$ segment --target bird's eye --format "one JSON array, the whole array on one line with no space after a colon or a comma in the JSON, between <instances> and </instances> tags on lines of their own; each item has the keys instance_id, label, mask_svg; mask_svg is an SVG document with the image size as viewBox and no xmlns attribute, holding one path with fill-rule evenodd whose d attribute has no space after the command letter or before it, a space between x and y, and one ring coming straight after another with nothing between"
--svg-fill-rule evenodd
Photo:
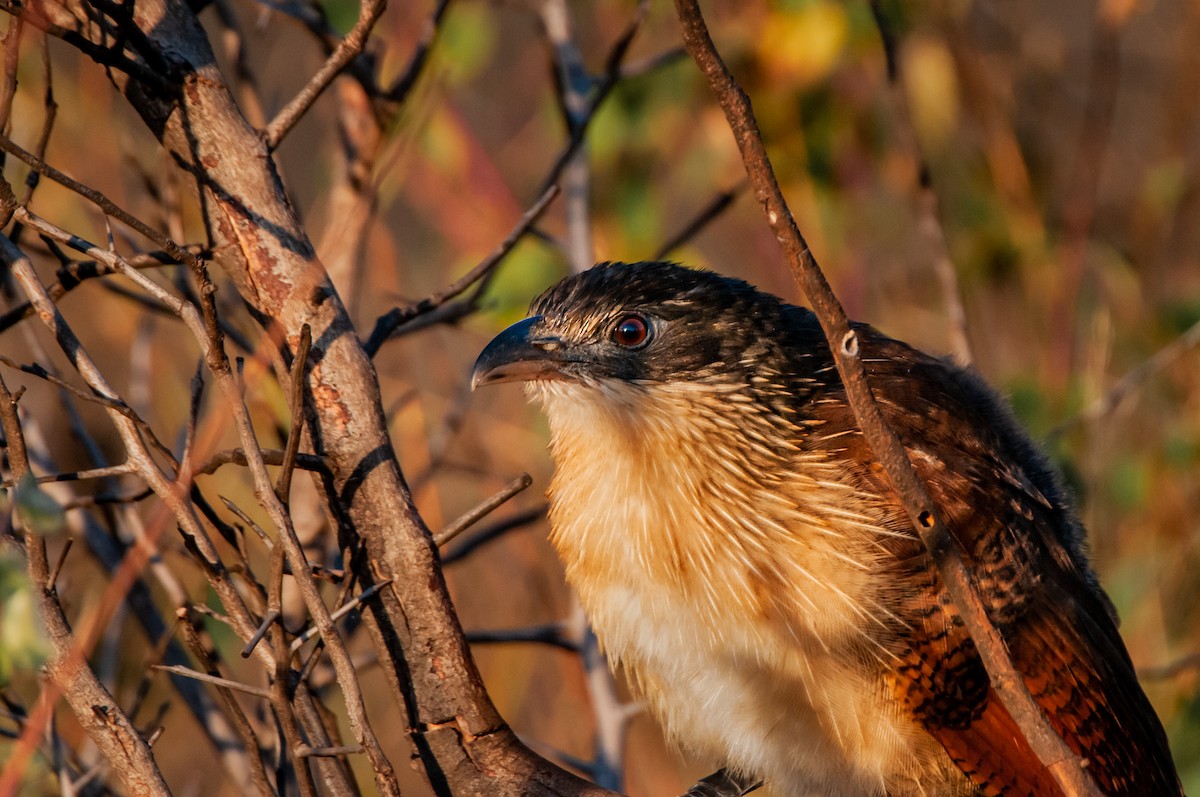
<instances>
[{"instance_id":1,"label":"bird's eye","mask_svg":"<svg viewBox=\"0 0 1200 797\"><path fill-rule=\"evenodd\" d=\"M613 329L612 336L613 341L623 347L633 349L640 348L648 342L651 334L650 326L644 317L637 315L629 315L622 318Z\"/></svg>"}]
</instances>

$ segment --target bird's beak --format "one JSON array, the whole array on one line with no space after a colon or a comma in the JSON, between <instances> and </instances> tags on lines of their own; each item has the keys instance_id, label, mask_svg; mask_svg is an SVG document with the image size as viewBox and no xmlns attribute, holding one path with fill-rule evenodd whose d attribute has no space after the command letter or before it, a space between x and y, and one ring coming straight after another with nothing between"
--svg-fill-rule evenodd
<instances>
[{"instance_id":1,"label":"bird's beak","mask_svg":"<svg viewBox=\"0 0 1200 797\"><path fill-rule=\"evenodd\" d=\"M569 378L563 372L564 366L573 361L563 341L557 337L539 334L538 330L542 316L531 316L509 327L494 338L479 355L473 368L471 382L472 390L484 385L502 382L564 379Z\"/></svg>"}]
</instances>

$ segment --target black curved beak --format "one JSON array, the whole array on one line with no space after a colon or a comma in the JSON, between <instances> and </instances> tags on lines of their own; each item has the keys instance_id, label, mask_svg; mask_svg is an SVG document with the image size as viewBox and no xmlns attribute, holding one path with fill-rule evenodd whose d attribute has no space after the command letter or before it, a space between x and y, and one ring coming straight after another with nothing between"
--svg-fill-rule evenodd
<instances>
[{"instance_id":1,"label":"black curved beak","mask_svg":"<svg viewBox=\"0 0 1200 797\"><path fill-rule=\"evenodd\" d=\"M567 355L566 345L559 338L538 334L538 326L542 320L542 316L531 316L509 327L498 335L486 346L477 359L472 371L471 384L473 390L483 385L503 382L557 379L566 379L562 369L573 360Z\"/></svg>"}]
</instances>

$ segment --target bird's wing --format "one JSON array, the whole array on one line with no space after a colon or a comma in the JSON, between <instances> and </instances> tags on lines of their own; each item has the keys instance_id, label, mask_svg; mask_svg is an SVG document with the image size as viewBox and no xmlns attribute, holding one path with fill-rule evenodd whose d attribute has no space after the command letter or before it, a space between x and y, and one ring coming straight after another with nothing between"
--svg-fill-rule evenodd
<instances>
[{"instance_id":1,"label":"bird's wing","mask_svg":"<svg viewBox=\"0 0 1200 797\"><path fill-rule=\"evenodd\" d=\"M891 340L877 339L864 350L876 395L885 395L884 412L909 449L912 462L965 553L977 589L1030 692L1067 744L1084 759L1101 789L1112 795L1182 795L1161 724L1139 685L1110 606L1082 557L1077 525L1045 466L989 389L948 366ZM892 683L897 695L985 795L1054 794L1058 792L993 691L972 642L919 541L897 542L895 583L912 585L901 598L911 627L901 632L902 665ZM897 530L910 528L902 508L878 470L860 435L844 441L850 461L868 463L859 474L890 506Z\"/></svg>"}]
</instances>

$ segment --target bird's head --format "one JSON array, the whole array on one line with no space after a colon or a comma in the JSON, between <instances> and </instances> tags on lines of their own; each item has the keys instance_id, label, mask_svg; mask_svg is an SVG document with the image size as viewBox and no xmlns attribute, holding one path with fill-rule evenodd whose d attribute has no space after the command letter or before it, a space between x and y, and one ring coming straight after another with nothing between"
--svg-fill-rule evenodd
<instances>
[{"instance_id":1,"label":"bird's head","mask_svg":"<svg viewBox=\"0 0 1200 797\"><path fill-rule=\"evenodd\" d=\"M789 359L781 347L785 315L795 309L741 281L664 262L606 263L560 281L533 302L530 316L499 334L480 354L472 373L472 387L507 381L531 382L553 390L553 385L651 390L666 385L768 387L781 379Z\"/></svg>"}]
</instances>

